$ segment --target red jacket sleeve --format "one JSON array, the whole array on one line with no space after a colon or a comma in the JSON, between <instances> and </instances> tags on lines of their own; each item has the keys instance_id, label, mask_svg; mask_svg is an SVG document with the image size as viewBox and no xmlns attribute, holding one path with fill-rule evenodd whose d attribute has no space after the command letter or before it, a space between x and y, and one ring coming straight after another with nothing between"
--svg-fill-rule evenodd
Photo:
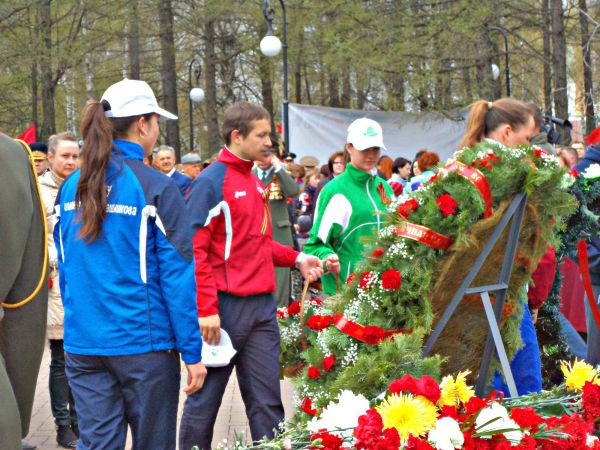
<instances>
[{"instance_id":1,"label":"red jacket sleeve","mask_svg":"<svg viewBox=\"0 0 600 450\"><path fill-rule=\"evenodd\" d=\"M295 266L295 262L299 253L291 247L284 245L272 240L272 254L274 266L279 267L290 267L290 268Z\"/></svg>"},{"instance_id":2,"label":"red jacket sleeve","mask_svg":"<svg viewBox=\"0 0 600 450\"><path fill-rule=\"evenodd\" d=\"M552 287L554 281L557 264L554 247L548 247L546 253L544 254L532 276L533 284L529 286L528 296L529 308L536 309L540 308L548 296Z\"/></svg>"},{"instance_id":3,"label":"red jacket sleeve","mask_svg":"<svg viewBox=\"0 0 600 450\"><path fill-rule=\"evenodd\" d=\"M208 261L208 255L211 232L209 227L199 228L193 239L195 266L196 290L196 300L199 318L217 314L219 314L216 282L214 278L211 265Z\"/></svg>"}]
</instances>

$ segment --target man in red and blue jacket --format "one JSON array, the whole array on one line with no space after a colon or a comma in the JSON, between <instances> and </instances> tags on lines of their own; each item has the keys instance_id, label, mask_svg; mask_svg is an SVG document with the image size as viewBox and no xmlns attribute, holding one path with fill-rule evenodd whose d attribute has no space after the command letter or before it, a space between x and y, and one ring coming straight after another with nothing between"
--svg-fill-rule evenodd
<instances>
[{"instance_id":1,"label":"man in red and blue jacket","mask_svg":"<svg viewBox=\"0 0 600 450\"><path fill-rule=\"evenodd\" d=\"M279 332L277 323L276 304L273 294L276 288L274 266L289 267L297 266L306 278L317 279L323 272L322 265L318 258L298 252L272 240L268 191L252 173L253 161L263 159L272 145L269 137L271 129L269 113L260 106L242 101L231 106L225 111L223 121L223 135L226 145L222 150L218 160L202 172L193 182L188 193L187 204L192 222L199 321L205 343L212 344L219 342L221 328L228 332L237 353L226 367L209 367L204 388L186 400L180 428L180 448L188 449L195 445L204 450L211 449L214 424L230 374L235 366L241 392L246 408L253 440L274 436L274 430L284 418L279 379Z\"/></svg>"}]
</instances>

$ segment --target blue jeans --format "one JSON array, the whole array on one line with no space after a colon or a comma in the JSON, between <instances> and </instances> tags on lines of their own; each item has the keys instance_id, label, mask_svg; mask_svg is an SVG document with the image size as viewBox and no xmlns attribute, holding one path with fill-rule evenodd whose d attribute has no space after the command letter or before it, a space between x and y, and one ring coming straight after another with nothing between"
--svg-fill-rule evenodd
<instances>
[{"instance_id":1,"label":"blue jeans","mask_svg":"<svg viewBox=\"0 0 600 450\"><path fill-rule=\"evenodd\" d=\"M77 418L72 394L68 385L67 377L65 371L65 359L63 345L63 340L57 340L51 339L49 342L51 353L51 357L49 379L49 388L51 408L54 419L57 426L68 426L77 424Z\"/></svg>"},{"instance_id":2,"label":"blue jeans","mask_svg":"<svg viewBox=\"0 0 600 450\"><path fill-rule=\"evenodd\" d=\"M176 424L180 379L180 365L178 352L172 351L162 351L136 355L118 356L88 356L66 353L66 368L70 386L77 405L78 421L80 435L77 450L107 449L116 450L125 448L128 424L132 429L133 450L176 450Z\"/></svg>"},{"instance_id":3,"label":"blue jeans","mask_svg":"<svg viewBox=\"0 0 600 450\"><path fill-rule=\"evenodd\" d=\"M235 366L241 394L245 406L253 441L257 441L266 436L272 439L275 429L284 418L284 411L280 393L279 364L280 349L275 300L272 294L256 295L242 298L219 292L219 313L221 320L221 327L227 331L237 352L229 366L209 369L202 389L187 397L181 421L179 437L179 450L189 450L195 445L202 450L209 450L211 446L215 421L230 376Z\"/></svg>"}]
</instances>

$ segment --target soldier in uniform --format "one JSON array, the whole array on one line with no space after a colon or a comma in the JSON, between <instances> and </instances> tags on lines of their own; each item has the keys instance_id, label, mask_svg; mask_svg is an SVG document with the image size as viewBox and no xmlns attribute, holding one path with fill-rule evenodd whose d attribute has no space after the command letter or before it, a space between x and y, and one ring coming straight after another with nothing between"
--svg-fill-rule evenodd
<instances>
[{"instance_id":1,"label":"soldier in uniform","mask_svg":"<svg viewBox=\"0 0 600 450\"><path fill-rule=\"evenodd\" d=\"M293 246L292 227L289 213L288 200L299 195L299 187L277 156L277 148L273 148L265 158L256 162L253 172L269 191L273 240L285 245ZM276 283L276 298L278 307L284 307L290 304L290 288L291 284L289 268L275 267Z\"/></svg>"}]
</instances>

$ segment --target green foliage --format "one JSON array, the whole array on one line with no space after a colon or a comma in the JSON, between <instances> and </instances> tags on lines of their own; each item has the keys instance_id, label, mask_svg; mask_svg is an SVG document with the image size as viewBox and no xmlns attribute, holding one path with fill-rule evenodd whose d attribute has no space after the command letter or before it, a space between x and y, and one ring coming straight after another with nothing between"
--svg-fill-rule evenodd
<instances>
[{"instance_id":1,"label":"green foliage","mask_svg":"<svg viewBox=\"0 0 600 450\"><path fill-rule=\"evenodd\" d=\"M440 283L439 270L445 259L445 251L436 250L418 241L398 236L395 232L406 221L424 226L454 239L453 255L459 255L474 244L473 226L481 221L485 208L481 193L464 177L441 168L437 178L408 196L403 196L389 206L384 226L365 249L364 259L339 296L329 299L314 312L323 316L339 314L362 326L375 326L385 330L405 330L375 345L365 343L341 332L335 325L320 331L307 330L308 348L301 356L308 366L296 383L300 398L310 397L316 407L323 406L344 388L372 397L383 391L391 380L406 373L416 376L428 374L439 378L444 372L442 364L446 357L452 360L453 353L422 359L421 352L424 337L430 332L434 321L433 304L442 309L440 299L432 295L433 286ZM454 156L466 166L478 167L490 186L494 211L518 192L527 192L529 209L533 211L524 222L519 250L527 262L515 267L506 301L513 306L513 314L505 318L501 333L510 356L521 346L519 326L526 297L522 288L549 243L555 241L554 233L559 227L563 216L574 211L577 202L567 191L568 174L558 166L555 158L525 146L509 148L490 142L482 142L474 147L461 150ZM400 272L403 278L399 288L384 288L382 277L391 270ZM458 335L480 333L484 336L485 330L471 330L468 323L450 323L447 328ZM453 212L443 213L438 202L442 195L450 195L457 205ZM324 358L332 355L336 359L330 372L325 370ZM399 215L411 201L417 201L417 208ZM473 262L468 259L460 260L466 272ZM453 280L444 278L448 284L445 289L451 293ZM540 236L532 243L524 244L532 236ZM311 369L313 378L306 376ZM314 376L315 369L319 370L318 376Z\"/></svg>"}]
</instances>

